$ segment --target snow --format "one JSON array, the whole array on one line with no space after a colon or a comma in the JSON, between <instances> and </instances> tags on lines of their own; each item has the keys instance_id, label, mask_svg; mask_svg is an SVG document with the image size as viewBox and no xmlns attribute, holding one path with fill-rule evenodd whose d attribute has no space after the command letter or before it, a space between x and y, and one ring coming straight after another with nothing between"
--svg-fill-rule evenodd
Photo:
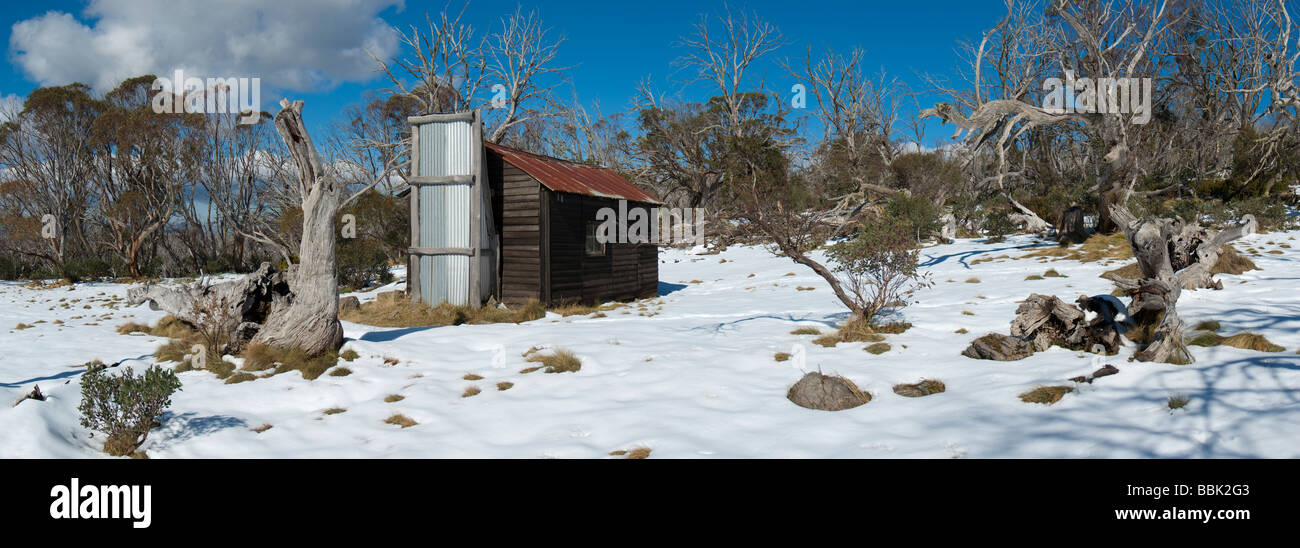
<instances>
[{"instance_id":1,"label":"snow","mask_svg":"<svg viewBox=\"0 0 1300 548\"><path fill-rule=\"evenodd\" d=\"M829 331L847 315L824 282L808 269L760 248L734 247L716 256L669 249L660 253L661 296L607 312L604 318L553 315L527 323L395 329L345 323L347 345L362 357L345 365L353 374L306 381L294 372L231 385L202 370L178 374L185 385L143 449L153 458L406 457L532 458L610 458L609 451L649 447L653 458L1086 457L1300 457L1300 281L1296 232L1255 235L1236 245L1260 250L1252 259L1263 269L1238 276L1220 275L1224 290L1184 292L1178 307L1187 323L1218 319L1224 335L1251 330L1288 349L1278 354L1223 347L1191 347L1197 362L1186 366L1129 362L1132 346L1107 359L1055 348L1014 363L974 360L959 355L971 340L987 332L1007 332L1017 302L1032 292L1073 298L1110 293L1112 286L1097 275L1121 265L1015 258L1048 244L1023 235L996 244L970 239L924 248L921 257L935 284L896 316L915 327L886 339L893 349L875 356L854 342L827 349L789 331L803 325ZM114 307L108 298L125 296L126 285L96 282L49 290L4 282L0 294L0 458L100 458L102 439L78 425L79 365L93 359L135 368L148 367L160 338L114 332L126 321L152 324L164 314L144 307ZM837 412L806 410L787 401L784 392L808 370L845 375L875 398L859 408ZM1082 386L1054 406L1022 403L1016 395L1040 385L1069 385L1068 378L1089 373L1108 362L1122 372ZM523 374L525 351L534 346L569 348L583 360L581 372ZM926 378L942 380L948 392L920 398L898 397L890 387ZM38 383L49 400L9 406ZM382 422L398 412L420 423L407 429ZM1174 393L1191 397L1186 408L1171 412L1165 402ZM1070 277L1025 281L1051 267ZM472 384L483 392L465 399L461 393ZM775 352L790 352L795 358L776 363ZM365 300L400 284L357 295ZM384 402L389 394L402 394L402 401ZM502 381L515 384L504 392L495 387ZM485 378L463 381L468 372Z\"/></svg>"}]
</instances>

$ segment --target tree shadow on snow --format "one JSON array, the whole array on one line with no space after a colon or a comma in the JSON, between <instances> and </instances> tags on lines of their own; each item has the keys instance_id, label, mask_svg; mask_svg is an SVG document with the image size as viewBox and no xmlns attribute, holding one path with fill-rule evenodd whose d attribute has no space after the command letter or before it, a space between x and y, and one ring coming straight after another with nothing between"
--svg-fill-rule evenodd
<instances>
[{"instance_id":1,"label":"tree shadow on snow","mask_svg":"<svg viewBox=\"0 0 1300 548\"><path fill-rule=\"evenodd\" d=\"M248 424L244 419L226 415L214 415L200 416L196 413L190 412L177 414L167 411L162 414L160 419L161 425L158 436L150 436L150 449L164 449L181 442L208 435L230 428L247 428Z\"/></svg>"},{"instance_id":2,"label":"tree shadow on snow","mask_svg":"<svg viewBox=\"0 0 1300 548\"><path fill-rule=\"evenodd\" d=\"M967 261L973 256L984 255L991 255L1002 251L1033 249L1047 247L1052 247L1058 245L1053 242L1041 241L1024 245L1014 245L990 249L982 249L944 255L935 256L928 254L923 255L927 259L918 266L923 267L928 267L940 264L950 259L956 258L966 269L972 268Z\"/></svg>"},{"instance_id":3,"label":"tree shadow on snow","mask_svg":"<svg viewBox=\"0 0 1300 548\"><path fill-rule=\"evenodd\" d=\"M28 384L67 379L83 374L86 370L82 365L69 366L68 370L60 373L39 377L30 378L25 380L9 382L0 382L0 388L20 388ZM126 358L112 365L115 366L125 362L134 361L141 361L153 355L142 355L135 358Z\"/></svg>"}]
</instances>

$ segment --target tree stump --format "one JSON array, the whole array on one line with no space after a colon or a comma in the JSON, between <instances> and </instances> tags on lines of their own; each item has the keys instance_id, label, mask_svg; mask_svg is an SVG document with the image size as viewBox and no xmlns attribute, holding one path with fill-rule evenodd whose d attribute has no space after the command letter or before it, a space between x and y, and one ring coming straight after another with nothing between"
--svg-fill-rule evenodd
<instances>
[{"instance_id":1,"label":"tree stump","mask_svg":"<svg viewBox=\"0 0 1300 548\"><path fill-rule=\"evenodd\" d=\"M1081 243L1087 239L1087 233L1084 224L1084 212L1082 208L1076 205L1069 208L1062 214L1060 222L1058 226L1058 242L1065 245Z\"/></svg>"}]
</instances>

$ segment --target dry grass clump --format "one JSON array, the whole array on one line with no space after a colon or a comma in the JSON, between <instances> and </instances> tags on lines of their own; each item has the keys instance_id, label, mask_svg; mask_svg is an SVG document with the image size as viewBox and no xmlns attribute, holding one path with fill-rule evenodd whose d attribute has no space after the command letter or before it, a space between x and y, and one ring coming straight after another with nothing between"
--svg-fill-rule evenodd
<instances>
[{"instance_id":1,"label":"dry grass clump","mask_svg":"<svg viewBox=\"0 0 1300 548\"><path fill-rule=\"evenodd\" d=\"M387 403L392 403L400 401L405 399L405 397L401 395L397 394L390 394L383 399Z\"/></svg>"},{"instance_id":2,"label":"dry grass clump","mask_svg":"<svg viewBox=\"0 0 1300 548\"><path fill-rule=\"evenodd\" d=\"M895 393L905 397L921 397L934 394L941 393L946 391L946 386L942 381L931 379L923 379L922 381L912 384L899 384L892 387Z\"/></svg>"},{"instance_id":3,"label":"dry grass clump","mask_svg":"<svg viewBox=\"0 0 1300 548\"><path fill-rule=\"evenodd\" d=\"M147 325L134 322L129 322L119 326L116 330L117 333L124 335L129 335L135 333L139 333L150 334L151 328Z\"/></svg>"},{"instance_id":4,"label":"dry grass clump","mask_svg":"<svg viewBox=\"0 0 1300 548\"><path fill-rule=\"evenodd\" d=\"M539 319L545 316L545 306L534 300L514 309L503 309L496 307L483 307L457 306L446 303L434 307L423 303L416 303L400 298L389 298L363 303L356 309L340 312L340 319L361 324L383 327L411 327L498 323L517 323Z\"/></svg>"},{"instance_id":5,"label":"dry grass clump","mask_svg":"<svg viewBox=\"0 0 1300 548\"><path fill-rule=\"evenodd\" d=\"M1049 277L1064 278L1069 276L1060 273L1054 269L1048 269L1043 275L1044 278Z\"/></svg>"},{"instance_id":6,"label":"dry grass clump","mask_svg":"<svg viewBox=\"0 0 1300 548\"><path fill-rule=\"evenodd\" d=\"M1220 322L1213 320L1205 320L1196 324L1193 330L1216 332L1220 330L1221 326Z\"/></svg>"},{"instance_id":7,"label":"dry grass clump","mask_svg":"<svg viewBox=\"0 0 1300 548\"><path fill-rule=\"evenodd\" d=\"M970 332L965 328L959 328L953 333L960 334L966 334Z\"/></svg>"},{"instance_id":8,"label":"dry grass clump","mask_svg":"<svg viewBox=\"0 0 1300 548\"><path fill-rule=\"evenodd\" d=\"M255 380L259 377L247 372L237 372L225 379L225 384L235 384Z\"/></svg>"},{"instance_id":9,"label":"dry grass clump","mask_svg":"<svg viewBox=\"0 0 1300 548\"><path fill-rule=\"evenodd\" d=\"M1025 254L1021 258L1049 258L1053 260L1076 260L1080 262L1095 262L1104 260L1119 261L1133 258L1131 247L1122 233L1107 235L1095 234L1077 246L1054 246Z\"/></svg>"},{"instance_id":10,"label":"dry grass clump","mask_svg":"<svg viewBox=\"0 0 1300 548\"><path fill-rule=\"evenodd\" d=\"M1034 403L1050 405L1054 404L1060 401L1064 395L1073 391L1073 387L1063 386L1041 386L1019 395L1020 400L1027 403Z\"/></svg>"},{"instance_id":11,"label":"dry grass clump","mask_svg":"<svg viewBox=\"0 0 1300 548\"><path fill-rule=\"evenodd\" d=\"M972 277L965 280L966 283L981 283L980 279L976 277Z\"/></svg>"},{"instance_id":12,"label":"dry grass clump","mask_svg":"<svg viewBox=\"0 0 1300 548\"><path fill-rule=\"evenodd\" d=\"M283 349L261 344L250 344L244 351L241 356L244 360L243 369L250 371L261 371L274 368L273 374L279 374L290 371L300 371L304 379L314 380L338 363L339 355L333 352L325 352L316 356L309 356L303 351L297 348Z\"/></svg>"},{"instance_id":13,"label":"dry grass clump","mask_svg":"<svg viewBox=\"0 0 1300 548\"><path fill-rule=\"evenodd\" d=\"M482 380L484 377L476 374L470 373L466 373L462 378L463 380L472 381Z\"/></svg>"},{"instance_id":14,"label":"dry grass clump","mask_svg":"<svg viewBox=\"0 0 1300 548\"><path fill-rule=\"evenodd\" d=\"M865 347L864 350L869 353L877 355L889 351L892 347L887 343L879 342L881 343L875 343Z\"/></svg>"},{"instance_id":15,"label":"dry grass clump","mask_svg":"<svg viewBox=\"0 0 1300 548\"><path fill-rule=\"evenodd\" d=\"M1039 275L1030 275L1025 278L1025 281L1032 281L1043 280L1044 278L1043 276Z\"/></svg>"},{"instance_id":16,"label":"dry grass clump","mask_svg":"<svg viewBox=\"0 0 1300 548\"><path fill-rule=\"evenodd\" d=\"M1225 245L1222 249L1218 260L1211 270L1211 274L1223 274L1236 275L1253 270L1257 270L1260 268L1248 258L1238 252L1236 248L1230 245Z\"/></svg>"},{"instance_id":17,"label":"dry grass clump","mask_svg":"<svg viewBox=\"0 0 1300 548\"><path fill-rule=\"evenodd\" d=\"M1170 410L1176 410L1185 407L1190 402L1190 398L1188 396L1180 394L1170 395L1167 401L1167 405Z\"/></svg>"},{"instance_id":18,"label":"dry grass clump","mask_svg":"<svg viewBox=\"0 0 1300 548\"><path fill-rule=\"evenodd\" d=\"M166 315L156 325L148 330L148 333L152 335L172 339L187 339L199 333L193 325L184 320L172 315Z\"/></svg>"},{"instance_id":19,"label":"dry grass clump","mask_svg":"<svg viewBox=\"0 0 1300 548\"><path fill-rule=\"evenodd\" d=\"M268 423L259 426L251 429L254 433L262 433L274 427Z\"/></svg>"},{"instance_id":20,"label":"dry grass clump","mask_svg":"<svg viewBox=\"0 0 1300 548\"><path fill-rule=\"evenodd\" d=\"M608 455L615 456L623 456L628 459L644 459L651 455L652 450L650 448L641 446L643 447L636 447L630 450L619 450L611 451Z\"/></svg>"},{"instance_id":21,"label":"dry grass clump","mask_svg":"<svg viewBox=\"0 0 1300 548\"><path fill-rule=\"evenodd\" d=\"M397 425L403 428L414 426L418 424L416 421L400 413L395 413L386 419L384 422L388 424Z\"/></svg>"},{"instance_id":22,"label":"dry grass clump","mask_svg":"<svg viewBox=\"0 0 1300 548\"><path fill-rule=\"evenodd\" d=\"M341 377L351 375L352 371L348 368L344 367L338 367L329 371L329 375L333 377Z\"/></svg>"},{"instance_id":23,"label":"dry grass clump","mask_svg":"<svg viewBox=\"0 0 1300 548\"><path fill-rule=\"evenodd\" d=\"M19 322L14 329L17 330L23 330L32 328L35 326L28 324Z\"/></svg>"},{"instance_id":24,"label":"dry grass clump","mask_svg":"<svg viewBox=\"0 0 1300 548\"><path fill-rule=\"evenodd\" d=\"M532 363L541 363L541 366L525 369L524 373L535 371L544 368L546 373L578 372L581 368L581 360L569 350L561 348L546 354L534 348L525 354L525 361Z\"/></svg>"},{"instance_id":25,"label":"dry grass clump","mask_svg":"<svg viewBox=\"0 0 1300 548\"><path fill-rule=\"evenodd\" d=\"M791 331L790 334L795 335L821 335L821 330L815 327L807 326L799 327Z\"/></svg>"},{"instance_id":26,"label":"dry grass clump","mask_svg":"<svg viewBox=\"0 0 1300 548\"><path fill-rule=\"evenodd\" d=\"M783 362L788 361L791 357L791 353L781 352L777 352L774 356L775 362Z\"/></svg>"},{"instance_id":27,"label":"dry grass clump","mask_svg":"<svg viewBox=\"0 0 1300 548\"><path fill-rule=\"evenodd\" d=\"M886 332L901 332L911 325L907 323L905 328L894 324L874 325L860 318L854 318L841 326L835 333L826 335L816 338L811 342L826 347L832 347L841 342L879 342L884 340L884 336L877 331L883 328L890 330Z\"/></svg>"},{"instance_id":28,"label":"dry grass clump","mask_svg":"<svg viewBox=\"0 0 1300 548\"><path fill-rule=\"evenodd\" d=\"M346 409L342 408L334 407L336 408L330 408L323 411L323 415L331 415L338 414L346 412Z\"/></svg>"},{"instance_id":29,"label":"dry grass clump","mask_svg":"<svg viewBox=\"0 0 1300 548\"><path fill-rule=\"evenodd\" d=\"M354 350L349 348L342 351L338 356L345 361L351 362L359 358L359 354Z\"/></svg>"},{"instance_id":30,"label":"dry grass clump","mask_svg":"<svg viewBox=\"0 0 1300 548\"><path fill-rule=\"evenodd\" d=\"M477 386L468 386L464 391L460 397L465 398L471 397L482 392Z\"/></svg>"},{"instance_id":31,"label":"dry grass clump","mask_svg":"<svg viewBox=\"0 0 1300 548\"><path fill-rule=\"evenodd\" d=\"M509 389L513 387L514 383L507 381L503 381L496 384L498 391L504 391Z\"/></svg>"},{"instance_id":32,"label":"dry grass clump","mask_svg":"<svg viewBox=\"0 0 1300 548\"><path fill-rule=\"evenodd\" d=\"M1210 332L1205 332L1190 338L1187 344L1206 347L1224 345L1242 349L1266 352L1282 352L1285 348L1269 341L1262 335L1246 332L1226 337Z\"/></svg>"}]
</instances>

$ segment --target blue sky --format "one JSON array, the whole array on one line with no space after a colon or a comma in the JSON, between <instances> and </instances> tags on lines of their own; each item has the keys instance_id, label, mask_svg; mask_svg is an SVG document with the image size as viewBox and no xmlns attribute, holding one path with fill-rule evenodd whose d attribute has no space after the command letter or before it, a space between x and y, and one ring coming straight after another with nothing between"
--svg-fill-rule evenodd
<instances>
[{"instance_id":1,"label":"blue sky","mask_svg":"<svg viewBox=\"0 0 1300 548\"><path fill-rule=\"evenodd\" d=\"M411 24L423 25L424 13L441 11L444 3L385 0L325 0L304 4L316 14L299 19L293 12L263 13L250 0L235 0L227 7L211 0L178 7L175 11L220 10L171 18L148 8L149 0L104 0L9 4L0 19L7 36L5 62L0 65L0 96L24 95L42 83L63 84L73 77L87 82L97 70L119 62L101 50L128 51L129 66L174 65L212 54L202 46L222 39L222 25L273 45L281 29L298 27L311 41L301 59L288 53L259 60L246 70L263 77L263 108L273 112L281 95L307 100L306 118L322 130L343 106L360 101L366 91L385 87L366 59L350 58L348 70L336 69L331 52L357 48L347 42L367 31L381 37L383 24L405 30ZM778 58L799 58L810 45L818 52L828 45L845 54L855 45L865 48L869 71L881 70L923 91L926 87L919 74L951 75L959 63L958 40L971 40L996 23L1003 13L1002 2L930 2L919 13L913 3L828 0L813 2L752 0L730 4L778 25L789 45L769 57L754 75L763 77L772 88L788 90L794 82L777 64ZM627 109L639 81L649 77L657 91L677 91L687 77L672 64L684 51L674 45L702 15L722 12L723 2L664 0L640 4L589 0L508 2L472 0L466 18L482 35L517 6L538 10L546 24L569 39L560 49L559 64L573 67L566 73L579 99L589 105L598 100L605 113ZM316 64L325 75L316 83L285 84L293 79L279 65ZM141 19L144 30L127 47L111 38ZM320 29L321 21L360 20L369 17L375 22L369 26ZM16 25L23 22L42 36L68 36L39 43L30 33L17 37ZM951 133L932 124L926 141L947 137ZM697 90L687 90L686 99L704 99ZM161 2L160 6L185 5L187 1ZM237 62L225 70L245 71ZM278 27L275 18L287 20Z\"/></svg>"}]
</instances>

